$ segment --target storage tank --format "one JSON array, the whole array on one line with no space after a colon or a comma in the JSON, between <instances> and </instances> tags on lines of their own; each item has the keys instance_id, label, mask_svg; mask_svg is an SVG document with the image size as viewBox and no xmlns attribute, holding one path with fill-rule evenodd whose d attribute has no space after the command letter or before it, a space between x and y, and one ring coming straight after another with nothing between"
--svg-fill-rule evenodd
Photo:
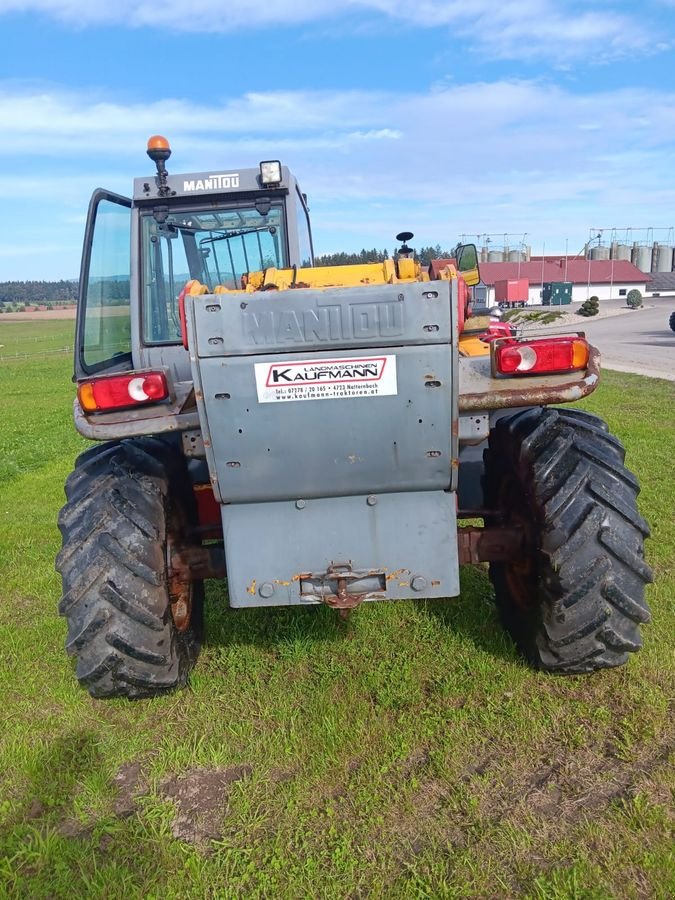
<instances>
[{"instance_id":1,"label":"storage tank","mask_svg":"<svg viewBox=\"0 0 675 900\"><path fill-rule=\"evenodd\" d=\"M631 262L642 272L647 273L651 271L652 255L652 248L648 245L641 245L638 243L634 243L631 255Z\"/></svg>"},{"instance_id":2,"label":"storage tank","mask_svg":"<svg viewBox=\"0 0 675 900\"><path fill-rule=\"evenodd\" d=\"M504 262L504 255L503 251L488 251L488 262Z\"/></svg>"},{"instance_id":3,"label":"storage tank","mask_svg":"<svg viewBox=\"0 0 675 900\"><path fill-rule=\"evenodd\" d=\"M612 245L612 251L611 258L617 260L622 260L629 261L631 258L631 249L629 245L614 242Z\"/></svg>"},{"instance_id":4,"label":"storage tank","mask_svg":"<svg viewBox=\"0 0 675 900\"><path fill-rule=\"evenodd\" d=\"M524 261L524 255L522 251L518 250L511 250L508 254L508 262L520 262Z\"/></svg>"},{"instance_id":5,"label":"storage tank","mask_svg":"<svg viewBox=\"0 0 675 900\"><path fill-rule=\"evenodd\" d=\"M488 262L488 248L487 246L483 246L480 250L480 262L483 263Z\"/></svg>"},{"instance_id":6,"label":"storage tank","mask_svg":"<svg viewBox=\"0 0 675 900\"><path fill-rule=\"evenodd\" d=\"M527 303L529 294L529 281L526 277L521 279L511 279L495 281L495 299L497 303L519 305L523 305Z\"/></svg>"},{"instance_id":7,"label":"storage tank","mask_svg":"<svg viewBox=\"0 0 675 900\"><path fill-rule=\"evenodd\" d=\"M590 258L593 260L609 260L610 256L610 251L608 247L602 246L592 247Z\"/></svg>"},{"instance_id":8,"label":"storage tank","mask_svg":"<svg viewBox=\"0 0 675 900\"><path fill-rule=\"evenodd\" d=\"M673 246L655 243L653 248L651 272L671 272L673 263Z\"/></svg>"},{"instance_id":9,"label":"storage tank","mask_svg":"<svg viewBox=\"0 0 675 900\"><path fill-rule=\"evenodd\" d=\"M531 257L531 246L526 244L525 249L525 261L530 261Z\"/></svg>"}]
</instances>

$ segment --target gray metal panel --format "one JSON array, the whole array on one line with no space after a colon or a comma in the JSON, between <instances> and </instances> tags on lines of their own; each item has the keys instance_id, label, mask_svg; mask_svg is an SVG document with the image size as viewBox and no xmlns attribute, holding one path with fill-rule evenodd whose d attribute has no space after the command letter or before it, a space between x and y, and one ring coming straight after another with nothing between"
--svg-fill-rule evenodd
<instances>
[{"instance_id":1,"label":"gray metal panel","mask_svg":"<svg viewBox=\"0 0 675 900\"><path fill-rule=\"evenodd\" d=\"M195 381L209 469L216 478L216 495L226 502L245 502L337 496L362 493L448 489L451 485L452 462L457 440L452 435L452 355L447 344L424 347L368 348L368 356L384 355L396 359L396 394L381 396L358 396L259 403L254 369L256 363L278 361L285 366L308 358L308 353L258 357L205 358L195 362ZM329 355L332 360L359 359L353 351L335 351ZM315 355L317 363L324 355Z\"/></svg>"},{"instance_id":2,"label":"gray metal panel","mask_svg":"<svg viewBox=\"0 0 675 900\"><path fill-rule=\"evenodd\" d=\"M282 183L276 187L262 186L259 182L259 168L215 168L205 172L189 173L172 173L168 175L167 183L172 193L168 199L180 197L189 198L211 197L215 194L236 198L237 194L254 192L287 191L296 183L286 166L282 166ZM134 200L141 200L157 198L157 175L149 174L149 176L134 178ZM167 203L166 197L162 202Z\"/></svg>"},{"instance_id":3,"label":"gray metal panel","mask_svg":"<svg viewBox=\"0 0 675 900\"><path fill-rule=\"evenodd\" d=\"M422 597L451 597L459 594L459 577L456 528L455 496L441 491L373 496L353 496L305 501L305 505L286 502L224 506L222 512L230 605L234 607L306 604L319 602L322 578L333 565L348 564L361 579L350 585L352 593L365 593L364 599L418 599ZM323 590L334 590L334 580L324 578Z\"/></svg>"},{"instance_id":4,"label":"gray metal panel","mask_svg":"<svg viewBox=\"0 0 675 900\"><path fill-rule=\"evenodd\" d=\"M391 285L257 292L249 294L207 295L190 298L194 309L197 349L199 357L318 350L336 347L384 347L405 344L448 343L451 339L450 281L438 281Z\"/></svg>"}]
</instances>

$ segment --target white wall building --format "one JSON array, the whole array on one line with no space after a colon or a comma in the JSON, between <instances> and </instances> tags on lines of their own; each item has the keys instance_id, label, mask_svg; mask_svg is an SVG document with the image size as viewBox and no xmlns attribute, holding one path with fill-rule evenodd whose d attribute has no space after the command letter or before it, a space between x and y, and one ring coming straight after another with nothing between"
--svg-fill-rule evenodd
<instances>
[{"instance_id":1,"label":"white wall building","mask_svg":"<svg viewBox=\"0 0 675 900\"><path fill-rule=\"evenodd\" d=\"M581 302L595 295L601 300L624 298L631 289L637 288L644 295L652 278L625 260L594 260L548 257L525 262L489 262L480 264L481 283L474 288L474 299L477 305L495 306L495 282L525 277L529 280L528 305L542 304L544 283L551 282L572 282L572 302Z\"/></svg>"}]
</instances>

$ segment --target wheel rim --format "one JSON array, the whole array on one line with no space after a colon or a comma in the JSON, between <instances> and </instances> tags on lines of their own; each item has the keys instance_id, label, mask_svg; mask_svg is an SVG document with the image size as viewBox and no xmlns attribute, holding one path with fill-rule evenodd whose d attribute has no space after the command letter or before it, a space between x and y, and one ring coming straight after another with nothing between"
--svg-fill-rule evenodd
<instances>
[{"instance_id":1,"label":"wheel rim","mask_svg":"<svg viewBox=\"0 0 675 900\"><path fill-rule=\"evenodd\" d=\"M499 509L504 511L507 525L520 527L524 536L524 545L525 551L521 559L504 564L503 573L512 602L521 612L530 612L535 605L535 588L537 576L535 561L536 544L534 538L534 524L528 515L526 501L516 479L510 474L506 474L499 492Z\"/></svg>"},{"instance_id":2,"label":"wheel rim","mask_svg":"<svg viewBox=\"0 0 675 900\"><path fill-rule=\"evenodd\" d=\"M181 561L181 551L187 549L184 537L185 531L184 523L176 520L176 516L172 515L169 521L166 545L166 559L167 587L170 604L171 615L177 631L183 633L190 629L192 622L194 590L192 575L189 568Z\"/></svg>"}]
</instances>

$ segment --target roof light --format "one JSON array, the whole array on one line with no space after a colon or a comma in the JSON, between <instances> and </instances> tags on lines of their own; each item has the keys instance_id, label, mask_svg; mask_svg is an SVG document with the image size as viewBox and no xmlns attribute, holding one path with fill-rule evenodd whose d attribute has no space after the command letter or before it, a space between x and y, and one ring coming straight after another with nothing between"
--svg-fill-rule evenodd
<instances>
[{"instance_id":1,"label":"roof light","mask_svg":"<svg viewBox=\"0 0 675 900\"><path fill-rule=\"evenodd\" d=\"M260 176L261 184L269 186L280 184L282 180L281 165L279 160L260 161Z\"/></svg>"},{"instance_id":2,"label":"roof light","mask_svg":"<svg viewBox=\"0 0 675 900\"><path fill-rule=\"evenodd\" d=\"M169 143L167 139L160 135L153 135L148 139L147 146L147 154L155 163L159 160L166 161L171 155L171 151Z\"/></svg>"},{"instance_id":3,"label":"roof light","mask_svg":"<svg viewBox=\"0 0 675 900\"><path fill-rule=\"evenodd\" d=\"M510 340L494 342L493 372L504 375L548 374L585 369L589 358L589 345L583 337L577 336L546 338L521 342Z\"/></svg>"},{"instance_id":4,"label":"roof light","mask_svg":"<svg viewBox=\"0 0 675 900\"><path fill-rule=\"evenodd\" d=\"M132 372L120 375L104 376L81 383L78 387L78 399L82 408L85 413L106 411L133 407L148 404L157 403L169 397L169 391L166 375L162 372Z\"/></svg>"}]
</instances>

